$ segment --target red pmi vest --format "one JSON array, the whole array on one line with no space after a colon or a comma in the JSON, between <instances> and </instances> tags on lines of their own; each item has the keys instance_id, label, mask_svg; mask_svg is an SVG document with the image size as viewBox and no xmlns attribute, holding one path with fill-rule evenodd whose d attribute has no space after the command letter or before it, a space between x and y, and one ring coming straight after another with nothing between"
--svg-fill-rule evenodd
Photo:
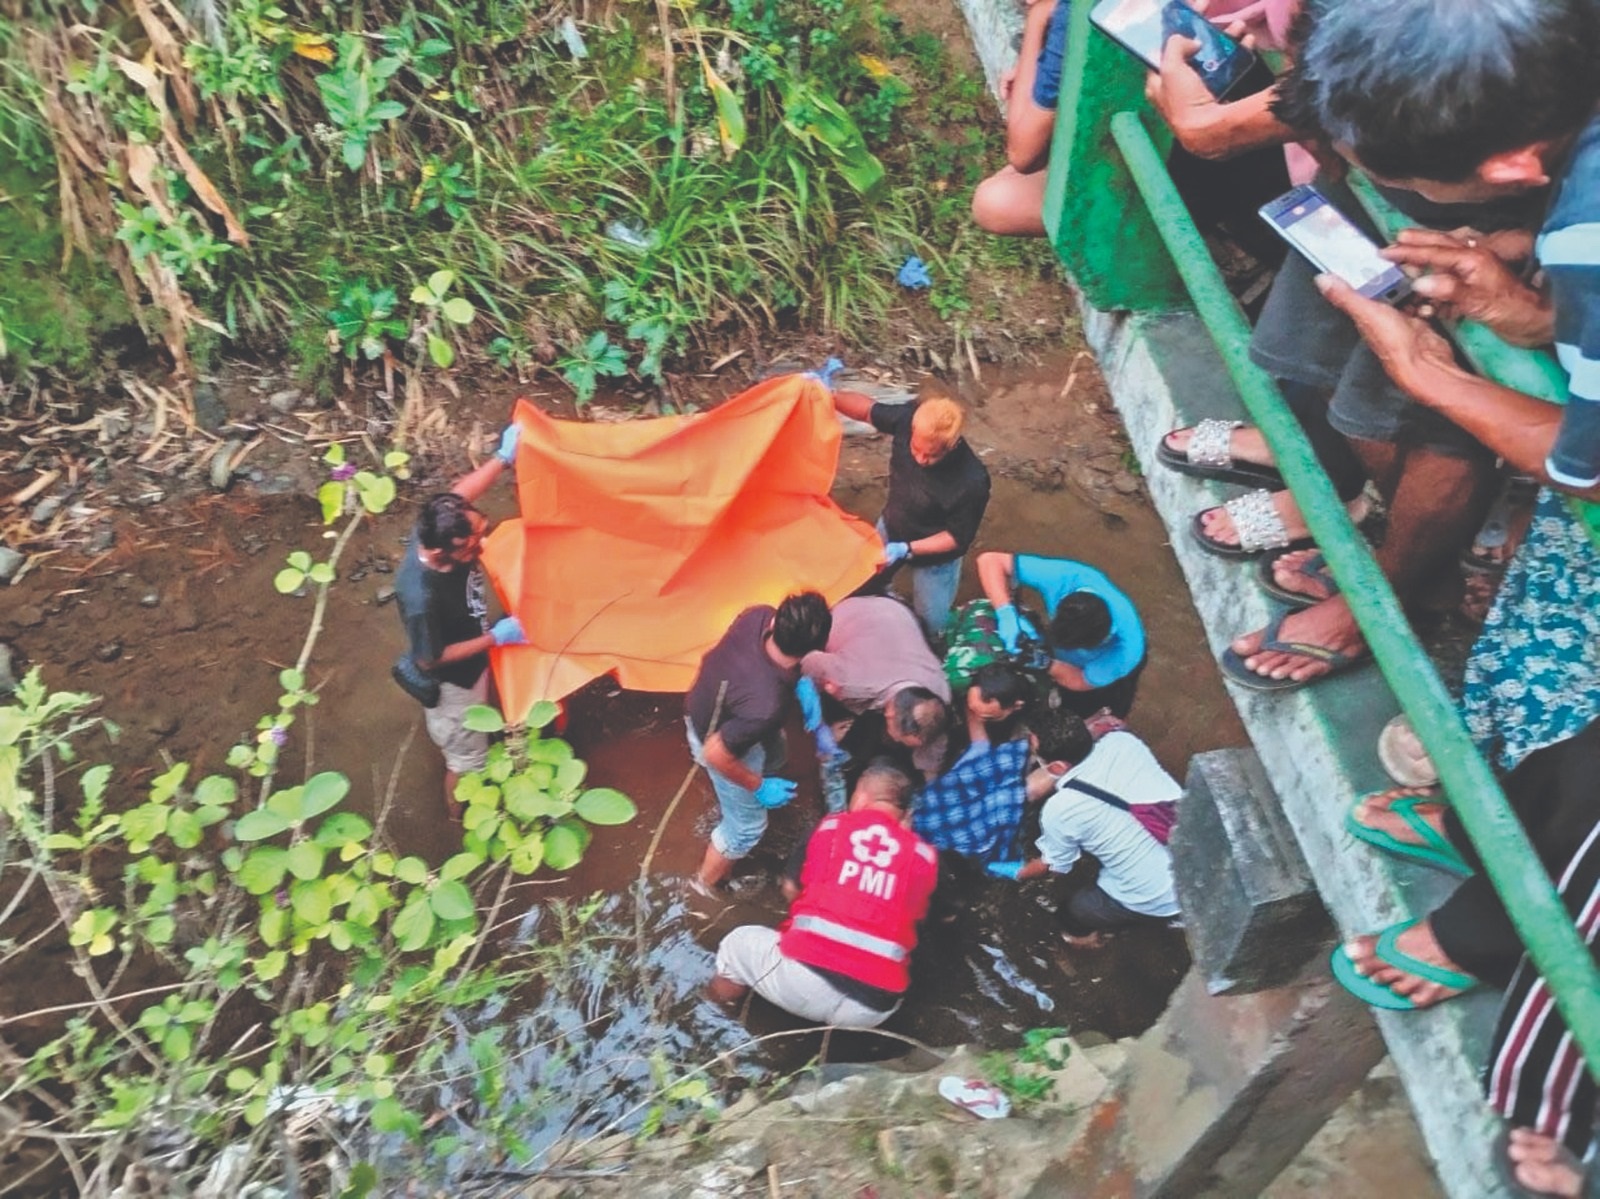
<instances>
[{"instance_id":1,"label":"red pmi vest","mask_svg":"<svg viewBox=\"0 0 1600 1199\"><path fill-rule=\"evenodd\" d=\"M819 824L810 841L801 880L802 892L782 929L779 947L782 955L808 965L830 970L885 991L901 994L909 985L908 962L916 941L916 924L926 913L937 876L937 855L932 846L882 812L869 810L831 815Z\"/></svg>"}]
</instances>

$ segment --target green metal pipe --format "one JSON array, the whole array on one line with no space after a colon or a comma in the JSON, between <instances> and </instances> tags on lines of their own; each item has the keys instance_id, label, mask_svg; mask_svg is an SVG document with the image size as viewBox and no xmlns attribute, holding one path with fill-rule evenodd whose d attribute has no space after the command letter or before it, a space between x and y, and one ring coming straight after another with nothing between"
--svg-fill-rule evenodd
<instances>
[{"instance_id":1,"label":"green metal pipe","mask_svg":"<svg viewBox=\"0 0 1600 1199\"><path fill-rule=\"evenodd\" d=\"M1248 358L1250 329L1192 221L1156 147L1137 114L1125 111L1111 117L1112 135L1252 419L1261 430L1385 678L1438 769L1442 783L1537 968L1547 980L1593 1074L1600 1079L1600 974L1485 760L1479 755L1434 667L1417 642L1393 592L1354 526L1272 378Z\"/></svg>"}]
</instances>

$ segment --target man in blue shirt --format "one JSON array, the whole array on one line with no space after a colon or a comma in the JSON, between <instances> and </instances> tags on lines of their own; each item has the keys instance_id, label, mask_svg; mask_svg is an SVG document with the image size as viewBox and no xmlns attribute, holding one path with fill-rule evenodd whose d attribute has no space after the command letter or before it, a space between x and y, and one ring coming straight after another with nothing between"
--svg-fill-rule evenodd
<instances>
[{"instance_id":1,"label":"man in blue shirt","mask_svg":"<svg viewBox=\"0 0 1600 1199\"><path fill-rule=\"evenodd\" d=\"M1100 571L1081 562L1023 554L990 552L979 555L976 568L985 595L995 607L999 633L1009 653L1015 653L1023 640L1047 641L1051 659L1049 676L1060 689L1065 707L1087 717L1104 708L1124 717L1133 705L1139 677L1147 659L1144 627L1131 600ZM1050 620L1043 638L1017 613L1012 593L1019 587L1028 587L1039 594Z\"/></svg>"}]
</instances>

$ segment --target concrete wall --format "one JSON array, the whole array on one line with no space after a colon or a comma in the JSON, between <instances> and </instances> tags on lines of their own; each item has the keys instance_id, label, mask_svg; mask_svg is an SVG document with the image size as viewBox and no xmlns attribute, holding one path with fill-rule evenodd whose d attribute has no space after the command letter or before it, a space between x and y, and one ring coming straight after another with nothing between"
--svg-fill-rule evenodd
<instances>
[{"instance_id":1,"label":"concrete wall","mask_svg":"<svg viewBox=\"0 0 1600 1199\"><path fill-rule=\"evenodd\" d=\"M1374 752L1375 738L1398 707L1375 668L1369 667L1316 686L1277 696L1230 686L1230 693L1283 805L1330 915L1344 933L1368 932L1429 911L1453 884L1446 876L1393 860L1354 841L1343 828L1344 815L1361 794L1389 785ZM1162 433L1206 416L1244 419L1243 408L1201 324L1192 316L1134 317L1083 307L1084 327L1123 419L1216 654L1237 634L1263 626L1273 607L1254 582L1254 564L1229 562L1200 550L1188 531L1193 513L1238 491L1183 476L1155 464L1153 451ZM1408 1093L1443 1185L1455 1199L1521 1193L1505 1179L1499 1148L1500 1125L1482 1102L1478 1079L1497 997L1481 991L1420 1014L1376 1013L1376 1018ZM1012 58L1021 16L1012 0L959 0L992 86Z\"/></svg>"}]
</instances>

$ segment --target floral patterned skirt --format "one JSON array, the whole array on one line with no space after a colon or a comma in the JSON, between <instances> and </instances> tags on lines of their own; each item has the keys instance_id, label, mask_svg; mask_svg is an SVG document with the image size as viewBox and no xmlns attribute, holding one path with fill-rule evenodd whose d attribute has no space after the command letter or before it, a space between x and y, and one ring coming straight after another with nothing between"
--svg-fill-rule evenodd
<instances>
[{"instance_id":1,"label":"floral patterned skirt","mask_svg":"<svg viewBox=\"0 0 1600 1199\"><path fill-rule=\"evenodd\" d=\"M1532 752L1574 736L1600 716L1600 552L1561 495L1546 489L1539 495L1531 527L1510 568L1467 663L1462 698L1463 717L1481 753L1507 773Z\"/></svg>"}]
</instances>

